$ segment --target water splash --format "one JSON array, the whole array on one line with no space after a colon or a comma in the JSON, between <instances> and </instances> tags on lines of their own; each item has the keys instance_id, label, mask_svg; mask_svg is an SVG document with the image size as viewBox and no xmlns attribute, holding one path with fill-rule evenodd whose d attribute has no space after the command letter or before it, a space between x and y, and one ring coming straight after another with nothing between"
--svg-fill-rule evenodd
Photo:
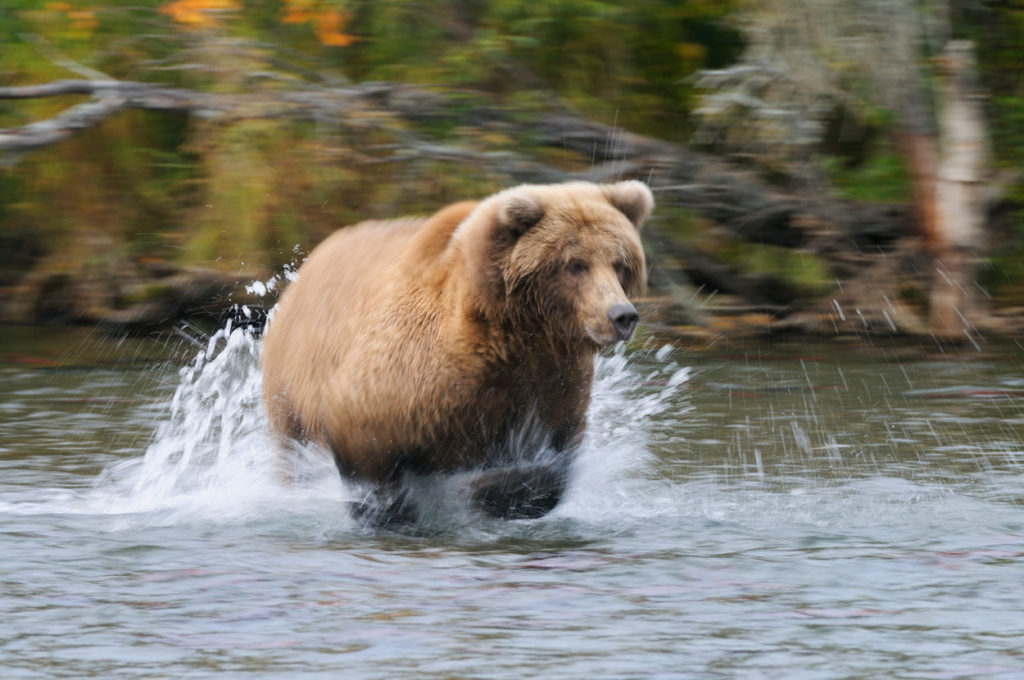
<instances>
[{"instance_id":1,"label":"water splash","mask_svg":"<svg viewBox=\"0 0 1024 680\"><path fill-rule=\"evenodd\" d=\"M622 517L623 512L646 514L653 510L650 495L641 489L649 485L656 458L652 450L654 443L665 444L677 430L680 417L693 408L685 401L683 387L689 378L689 368L679 366L672 358L671 348L666 345L655 351L648 349L629 354L621 344L612 355L598 357L585 441L575 466L573 481L566 498L555 513L581 519L599 519L607 515Z\"/></svg>"},{"instance_id":2,"label":"water splash","mask_svg":"<svg viewBox=\"0 0 1024 680\"><path fill-rule=\"evenodd\" d=\"M99 476L88 498L91 512L146 515L145 522L172 523L187 520L240 522L278 512L301 513L303 509L342 516L344 502L362 499L366 490L341 481L329 456L317 447L297 447L289 461L289 482L284 482L261 404L260 340L250 329L228 325L211 336L189 365L180 370L178 385L145 455L111 466ZM630 482L641 478L653 463L649 445L658 428L654 418L669 409L688 377L688 370L672 361L667 347L657 352L644 349L629 354L622 348L597 359L595 384L585 440L567 496L554 515L576 517L592 514L598 505L610 512L622 509L608 505L609 499L629 493ZM456 523L467 522L466 510L451 507L439 506Z\"/></svg>"},{"instance_id":3,"label":"water splash","mask_svg":"<svg viewBox=\"0 0 1024 680\"><path fill-rule=\"evenodd\" d=\"M190 364L180 371L178 386L144 456L119 463L105 470L95 484L93 498L97 504L106 505L109 512L136 513L159 511L184 512L238 519L258 512L261 505L282 497L281 484L274 477L272 450L260 404L259 340L251 331L229 325L214 334Z\"/></svg>"}]
</instances>

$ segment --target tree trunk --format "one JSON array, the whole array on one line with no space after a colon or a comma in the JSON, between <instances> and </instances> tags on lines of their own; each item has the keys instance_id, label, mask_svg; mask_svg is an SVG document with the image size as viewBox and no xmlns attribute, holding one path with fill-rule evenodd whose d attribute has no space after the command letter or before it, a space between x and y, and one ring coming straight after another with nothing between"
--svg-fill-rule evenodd
<instances>
[{"instance_id":1,"label":"tree trunk","mask_svg":"<svg viewBox=\"0 0 1024 680\"><path fill-rule=\"evenodd\" d=\"M981 189L991 170L987 128L978 87L972 42L950 41L939 63L941 80L938 92L940 158L936 174L935 191L936 236L932 252L935 268L930 297L930 326L936 334L945 337L957 337L970 332L976 322L984 318L981 302L973 292L979 250L984 246L984 226L986 209Z\"/></svg>"}]
</instances>

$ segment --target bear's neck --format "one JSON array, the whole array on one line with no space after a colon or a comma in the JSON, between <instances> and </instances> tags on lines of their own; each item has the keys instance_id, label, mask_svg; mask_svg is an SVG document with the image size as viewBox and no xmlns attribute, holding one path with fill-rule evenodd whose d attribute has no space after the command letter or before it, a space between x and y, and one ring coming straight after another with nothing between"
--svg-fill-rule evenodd
<instances>
[{"instance_id":1,"label":"bear's neck","mask_svg":"<svg viewBox=\"0 0 1024 680\"><path fill-rule=\"evenodd\" d=\"M450 366L478 365L462 375L487 376L486 383L464 391L458 390L460 400L464 397L474 402L463 407L478 409L481 399L489 404L489 414L495 418L487 427L490 432L501 432L533 422L552 434L557 449L574 442L581 433L590 397L597 346L588 341L571 341L553 330L562 330L561 325L522 314L509 315L507 308L485 308L475 295L450 289L440 295L450 295L448 308L459 320L451 319L459 330L446 336Z\"/></svg>"},{"instance_id":2,"label":"bear's neck","mask_svg":"<svg viewBox=\"0 0 1024 680\"><path fill-rule=\"evenodd\" d=\"M582 422L589 403L594 371L594 349L590 346L573 346L568 343L554 341L540 333L515 333L504 329L500 343L501 350L492 357L493 374L502 385L499 389L511 397L510 410L519 411L522 417L536 417L545 422L553 429L566 428L575 429L575 423Z\"/></svg>"}]
</instances>

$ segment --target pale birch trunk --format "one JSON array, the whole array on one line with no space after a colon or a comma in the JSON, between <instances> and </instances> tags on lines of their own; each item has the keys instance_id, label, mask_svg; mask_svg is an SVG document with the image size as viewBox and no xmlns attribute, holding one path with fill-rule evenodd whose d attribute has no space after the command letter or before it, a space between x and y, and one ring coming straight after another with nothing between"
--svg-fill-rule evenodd
<instances>
[{"instance_id":1,"label":"pale birch trunk","mask_svg":"<svg viewBox=\"0 0 1024 680\"><path fill-rule=\"evenodd\" d=\"M979 251L984 247L985 207L982 190L991 168L987 126L977 82L972 42L952 41L947 44L940 62L940 86L937 93L940 157L936 174L934 203L935 221L934 239L930 243L934 263L933 280L930 295L930 327L938 336L957 337L969 332L983 314L980 301L973 291Z\"/></svg>"}]
</instances>

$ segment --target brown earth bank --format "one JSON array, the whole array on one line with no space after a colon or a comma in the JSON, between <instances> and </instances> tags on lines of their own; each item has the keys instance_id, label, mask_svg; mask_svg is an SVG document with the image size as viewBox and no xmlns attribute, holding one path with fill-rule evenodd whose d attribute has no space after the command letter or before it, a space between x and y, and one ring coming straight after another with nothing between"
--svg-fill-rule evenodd
<instances>
[{"instance_id":1,"label":"brown earth bank","mask_svg":"<svg viewBox=\"0 0 1024 680\"><path fill-rule=\"evenodd\" d=\"M211 268L178 266L165 262L122 263L118 268L91 266L37 268L12 285L0 287L0 324L56 326L89 326L111 335L143 336L186 323L197 323L214 329L228 323L261 328L281 289L265 282L279 278L269 271L228 272ZM858 304L842 289L811 299L794 298L789 284L779 276L768 274L744 274L694 255L691 263L657 254L652 258L651 283L647 295L638 301L642 327L681 338L695 345L710 344L725 339L805 337L871 341L878 338L931 338L930 331L913 320L924 315L909 302L891 299L879 288L877 297L859 294L869 304ZM983 337L1010 337L1024 334L1024 306L988 304L979 324L964 322L962 337L942 337L944 343L972 343Z\"/></svg>"},{"instance_id":2,"label":"brown earth bank","mask_svg":"<svg viewBox=\"0 0 1024 680\"><path fill-rule=\"evenodd\" d=\"M221 325L229 318L238 318L241 323L262 323L268 300L246 288L267 278L267 273L241 275L208 268L181 267L164 262L152 262L118 268L115 272L105 268L84 266L76 268L36 268L18 283L0 290L4 302L0 307L0 322L49 326L89 325L114 335L141 335L171 327L186 321L197 321Z\"/></svg>"}]
</instances>

